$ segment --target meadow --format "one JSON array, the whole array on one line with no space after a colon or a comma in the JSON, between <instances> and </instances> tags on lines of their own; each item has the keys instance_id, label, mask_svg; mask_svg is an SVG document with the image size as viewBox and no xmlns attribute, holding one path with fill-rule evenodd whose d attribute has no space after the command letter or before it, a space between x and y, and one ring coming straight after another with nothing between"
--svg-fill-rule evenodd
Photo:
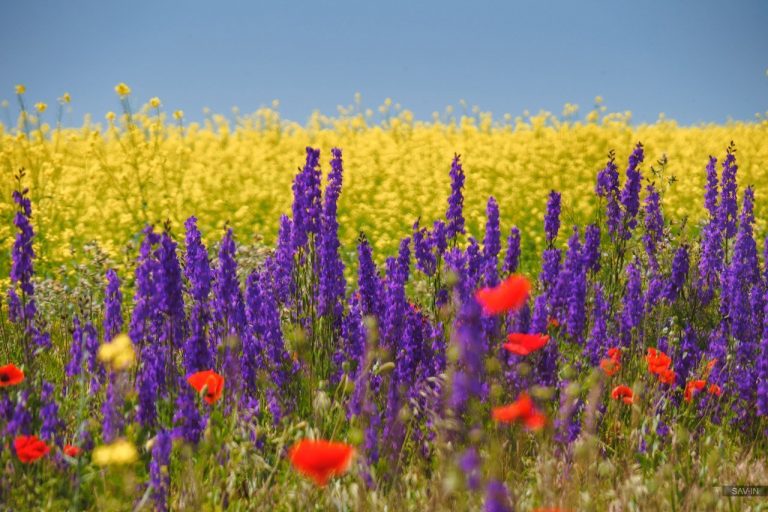
<instances>
[{"instance_id":1,"label":"meadow","mask_svg":"<svg viewBox=\"0 0 768 512\"><path fill-rule=\"evenodd\" d=\"M571 105L559 116L549 113L497 119L479 109L447 110L426 123L388 101L373 113L356 102L332 117L316 114L304 125L281 120L277 105L231 119L207 113L204 124L187 123L181 111L167 111L159 98L137 107L126 85L116 87L120 110L75 129L61 126L70 96L53 106L32 103L23 87L17 88L18 116L1 125L0 282L4 293L0 319L0 508L59 510L766 510L766 497L723 496L721 485L768 485L768 234L761 196L768 188L768 120L684 127L668 120L633 126L629 113L608 113L599 98L582 119Z\"/></svg>"}]
</instances>

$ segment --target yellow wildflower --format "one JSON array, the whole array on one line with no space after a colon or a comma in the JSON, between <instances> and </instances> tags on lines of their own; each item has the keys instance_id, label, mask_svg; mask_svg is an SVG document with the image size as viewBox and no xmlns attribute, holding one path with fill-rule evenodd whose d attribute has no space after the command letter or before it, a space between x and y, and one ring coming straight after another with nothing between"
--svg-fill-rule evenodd
<instances>
[{"instance_id":1,"label":"yellow wildflower","mask_svg":"<svg viewBox=\"0 0 768 512\"><path fill-rule=\"evenodd\" d=\"M99 360L105 364L110 365L115 371L123 370L132 366L135 361L135 352L130 338L125 334L118 334L111 342L103 344L99 349L97 355Z\"/></svg>"},{"instance_id":2,"label":"yellow wildflower","mask_svg":"<svg viewBox=\"0 0 768 512\"><path fill-rule=\"evenodd\" d=\"M134 463L138 458L138 453L135 447L130 441L124 439L120 439L112 443L96 447L93 452L92 459L93 463L99 466L118 465L124 465Z\"/></svg>"},{"instance_id":3,"label":"yellow wildflower","mask_svg":"<svg viewBox=\"0 0 768 512\"><path fill-rule=\"evenodd\" d=\"M66 92L61 96L60 101L61 103L65 104L69 104L71 101L71 97L69 93L67 92Z\"/></svg>"},{"instance_id":4,"label":"yellow wildflower","mask_svg":"<svg viewBox=\"0 0 768 512\"><path fill-rule=\"evenodd\" d=\"M157 97L152 97L149 102L151 107L156 109L160 107L161 106L161 102L159 98Z\"/></svg>"},{"instance_id":5,"label":"yellow wildflower","mask_svg":"<svg viewBox=\"0 0 768 512\"><path fill-rule=\"evenodd\" d=\"M39 102L35 104L35 107L38 112L43 113L47 108L47 104L43 102Z\"/></svg>"},{"instance_id":6,"label":"yellow wildflower","mask_svg":"<svg viewBox=\"0 0 768 512\"><path fill-rule=\"evenodd\" d=\"M130 87L126 84L122 82L115 86L115 90L118 95L122 98L128 96L131 92L131 91Z\"/></svg>"},{"instance_id":7,"label":"yellow wildflower","mask_svg":"<svg viewBox=\"0 0 768 512\"><path fill-rule=\"evenodd\" d=\"M18 95L22 95L25 93L26 89L26 87L25 86L21 84L17 84L15 87L15 93Z\"/></svg>"},{"instance_id":8,"label":"yellow wildflower","mask_svg":"<svg viewBox=\"0 0 768 512\"><path fill-rule=\"evenodd\" d=\"M183 118L184 114L183 110L177 110L173 112L173 116L176 120L180 120Z\"/></svg>"}]
</instances>

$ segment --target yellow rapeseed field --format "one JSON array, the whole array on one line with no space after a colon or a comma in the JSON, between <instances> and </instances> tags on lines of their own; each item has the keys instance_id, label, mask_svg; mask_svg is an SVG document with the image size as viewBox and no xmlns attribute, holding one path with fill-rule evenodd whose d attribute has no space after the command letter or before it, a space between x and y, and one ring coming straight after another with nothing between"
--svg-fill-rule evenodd
<instances>
[{"instance_id":1,"label":"yellow rapeseed field","mask_svg":"<svg viewBox=\"0 0 768 512\"><path fill-rule=\"evenodd\" d=\"M275 104L247 116L237 115L234 123L223 116L207 114L203 124L186 123L183 111L166 112L158 97L132 113L130 88L122 83L116 87L123 111L108 113L100 123L87 118L80 128L59 128L54 109L41 104L22 111L16 127L0 126L0 270L6 279L14 233L12 191L19 168L26 169L24 184L31 189L40 269L80 260L84 243L94 240L120 267L127 262L142 227L149 222L160 226L167 220L174 231L181 234L184 219L195 214L209 243L220 237L225 224L234 227L239 241L248 242L256 234L273 243L280 213L290 213L292 178L305 159L304 146L320 147L326 173L332 146L343 148L344 185L339 207L340 237L349 258L354 252L354 241L361 230L367 232L380 258L394 251L400 235L420 217L426 226L445 213L450 184L448 174L454 152L459 153L466 173L465 212L469 233L481 238L487 198L493 194L500 204L504 237L514 223L522 229L524 248L539 250L543 241L542 220L547 192L552 188L563 192L563 224L586 221L595 213L594 184L597 171L605 165L609 150L614 149L621 170L636 141L646 146L643 176L666 184L673 175L676 183L663 187L666 213L698 220L703 210L703 187L708 154L722 158L731 140L736 144L740 183L757 185L757 234L767 233L761 191L768 189L768 123L764 120L684 127L663 118L651 125L631 125L629 113L606 113L599 100L583 121L574 121L575 106L567 105L562 117L547 113L498 119L474 108L463 115L448 110L430 122L415 121L411 112L385 102L378 116L354 106L333 117L316 114L304 125L282 120ZM665 155L667 159L663 177L654 177L651 171ZM60 99L60 108L71 100L67 94Z\"/></svg>"}]
</instances>

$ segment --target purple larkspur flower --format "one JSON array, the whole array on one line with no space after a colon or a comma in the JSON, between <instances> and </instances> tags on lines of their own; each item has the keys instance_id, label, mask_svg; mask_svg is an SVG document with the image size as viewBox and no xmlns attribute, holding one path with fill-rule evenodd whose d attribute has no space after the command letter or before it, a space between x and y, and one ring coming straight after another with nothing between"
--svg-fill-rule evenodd
<instances>
[{"instance_id":1,"label":"purple larkspur flower","mask_svg":"<svg viewBox=\"0 0 768 512\"><path fill-rule=\"evenodd\" d=\"M85 324L83 331L83 348L85 353L87 366L87 371L91 378L91 391L96 392L105 378L105 370L103 366L99 364L98 359L99 341L98 332L91 322Z\"/></svg>"},{"instance_id":2,"label":"purple larkspur flower","mask_svg":"<svg viewBox=\"0 0 768 512\"><path fill-rule=\"evenodd\" d=\"M745 191L742 211L739 220L738 232L734 246L731 263L725 274L725 289L723 293L722 308L728 315L731 325L731 334L740 341L754 343L759 335L760 327L752 326L750 309L744 306L749 303L750 291L754 283L760 282L757 246L753 236L754 212L753 214L754 198L752 190L749 186Z\"/></svg>"},{"instance_id":3,"label":"purple larkspur flower","mask_svg":"<svg viewBox=\"0 0 768 512\"><path fill-rule=\"evenodd\" d=\"M191 387L180 385L178 394L175 403L175 409L173 419L174 424L173 435L174 438L180 438L191 444L197 444L202 436L204 428L204 420L200 414L196 400L195 394Z\"/></svg>"},{"instance_id":4,"label":"purple larkspur flower","mask_svg":"<svg viewBox=\"0 0 768 512\"><path fill-rule=\"evenodd\" d=\"M416 267L428 276L433 276L436 270L437 260L432 250L432 239L426 228L420 228L418 219L414 224L412 233L414 249L414 255L416 263Z\"/></svg>"},{"instance_id":5,"label":"purple larkspur flower","mask_svg":"<svg viewBox=\"0 0 768 512\"><path fill-rule=\"evenodd\" d=\"M487 219L485 230L485 235L483 241L483 257L485 261L484 282L485 286L496 286L498 283L498 258L501 248L501 243L500 238L501 234L499 225L500 219L499 207L494 197L492 195L488 200L486 209Z\"/></svg>"},{"instance_id":6,"label":"purple larkspur flower","mask_svg":"<svg viewBox=\"0 0 768 512\"><path fill-rule=\"evenodd\" d=\"M607 352L608 337L607 328L608 304L604 297L603 289L600 284L594 284L594 303L592 313L592 327L588 338L584 348L585 355L588 360L590 365L594 366L598 364L600 360Z\"/></svg>"},{"instance_id":7,"label":"purple larkspur flower","mask_svg":"<svg viewBox=\"0 0 768 512\"><path fill-rule=\"evenodd\" d=\"M232 229L228 229L222 239L219 249L218 265L214 272L213 297L213 308L212 315L214 323L215 341L222 351L220 363L229 388L233 393L226 396L234 395L239 388L240 376L239 359L237 353L237 349L229 340L233 338L242 340L245 324L245 306L237 275L236 248Z\"/></svg>"},{"instance_id":8,"label":"purple larkspur flower","mask_svg":"<svg viewBox=\"0 0 768 512\"><path fill-rule=\"evenodd\" d=\"M446 224L441 220L436 220L433 224L432 230L430 234L430 246L434 247L437 256L442 258L447 248L447 231Z\"/></svg>"},{"instance_id":9,"label":"purple larkspur flower","mask_svg":"<svg viewBox=\"0 0 768 512\"><path fill-rule=\"evenodd\" d=\"M718 175L716 167L717 161L715 157L710 156L706 169L705 205L705 207L708 211L711 218L716 218L718 214Z\"/></svg>"},{"instance_id":10,"label":"purple larkspur flower","mask_svg":"<svg viewBox=\"0 0 768 512\"><path fill-rule=\"evenodd\" d=\"M122 304L122 294L120 288L120 281L115 270L109 269L106 273L107 284L105 294L104 311L105 311L103 324L105 339L110 340L122 331L123 327Z\"/></svg>"},{"instance_id":11,"label":"purple larkspur flower","mask_svg":"<svg viewBox=\"0 0 768 512\"><path fill-rule=\"evenodd\" d=\"M502 271L505 274L511 274L516 272L518 268L521 252L521 237L520 232L517 226L513 226L507 239L507 246Z\"/></svg>"},{"instance_id":12,"label":"purple larkspur flower","mask_svg":"<svg viewBox=\"0 0 768 512\"><path fill-rule=\"evenodd\" d=\"M468 490L478 490L481 484L481 460L475 448L473 447L468 447L459 458L458 465L462 472L465 476Z\"/></svg>"},{"instance_id":13,"label":"purple larkspur flower","mask_svg":"<svg viewBox=\"0 0 768 512\"><path fill-rule=\"evenodd\" d=\"M30 435L32 426L32 417L28 405L30 390L25 388L18 394L18 398L9 421L5 425L4 433L7 438L12 438L18 435Z\"/></svg>"},{"instance_id":14,"label":"purple larkspur flower","mask_svg":"<svg viewBox=\"0 0 768 512\"><path fill-rule=\"evenodd\" d=\"M633 329L639 328L643 314L643 307L644 303L642 289L642 283L639 265L636 261L628 264L626 268L627 280L626 290L622 298L622 304L623 304L620 321L621 341L623 346L629 346L632 336Z\"/></svg>"},{"instance_id":15,"label":"purple larkspur flower","mask_svg":"<svg viewBox=\"0 0 768 512\"><path fill-rule=\"evenodd\" d=\"M558 249L551 248L549 249L545 249L542 255L542 267L539 276L542 286L544 290L551 290L557 281L560 272L562 252Z\"/></svg>"},{"instance_id":16,"label":"purple larkspur flower","mask_svg":"<svg viewBox=\"0 0 768 512\"><path fill-rule=\"evenodd\" d=\"M28 188L21 191L14 190L12 196L17 208L13 222L18 231L13 244L11 254L12 259L10 274L11 286L8 291L9 317L11 321L21 324L27 337L32 343L24 344L26 360L31 360L33 347L44 348L51 347L50 334L41 330L37 324L37 308L35 298L35 288L32 279L34 274L33 261L35 257L33 242L35 235L31 220L32 214L31 201L28 196Z\"/></svg>"},{"instance_id":17,"label":"purple larkspur flower","mask_svg":"<svg viewBox=\"0 0 768 512\"><path fill-rule=\"evenodd\" d=\"M623 216L622 220L623 232L623 238L628 240L637 224L636 217L638 213L640 205L640 194L642 177L638 166L643 162L644 156L642 143L638 143L629 158L629 162L626 172L627 179L620 195L620 200L623 207Z\"/></svg>"},{"instance_id":18,"label":"purple larkspur flower","mask_svg":"<svg viewBox=\"0 0 768 512\"><path fill-rule=\"evenodd\" d=\"M700 359L700 353L696 333L691 325L686 325L681 338L679 349L675 358L675 371L677 374L677 378L676 382L680 387L684 387L688 381L696 367Z\"/></svg>"},{"instance_id":19,"label":"purple larkspur flower","mask_svg":"<svg viewBox=\"0 0 768 512\"><path fill-rule=\"evenodd\" d=\"M150 465L150 484L152 488L151 496L157 511L164 511L169 510L170 470L170 459L172 448L172 438L169 432L165 430L161 430L156 436L151 451L152 455Z\"/></svg>"},{"instance_id":20,"label":"purple larkspur flower","mask_svg":"<svg viewBox=\"0 0 768 512\"><path fill-rule=\"evenodd\" d=\"M383 346L395 350L403 335L405 324L405 315L408 305L405 290L405 286L408 279L410 259L410 237L401 240L397 258L388 258L385 290L384 313L381 329Z\"/></svg>"},{"instance_id":21,"label":"purple larkspur flower","mask_svg":"<svg viewBox=\"0 0 768 512\"><path fill-rule=\"evenodd\" d=\"M553 190L549 193L548 197L544 222L544 228L547 242L550 246L557 236L560 226L561 200L561 194Z\"/></svg>"},{"instance_id":22,"label":"purple larkspur flower","mask_svg":"<svg viewBox=\"0 0 768 512\"><path fill-rule=\"evenodd\" d=\"M485 512L514 512L510 501L509 492L506 485L502 482L493 478L487 483L486 488L484 508Z\"/></svg>"},{"instance_id":23,"label":"purple larkspur flower","mask_svg":"<svg viewBox=\"0 0 768 512\"><path fill-rule=\"evenodd\" d=\"M293 225L291 219L286 215L281 215L278 232L277 245L274 256L274 268L273 273L274 295L283 303L287 302L293 290L292 274L293 272L293 256L292 233Z\"/></svg>"},{"instance_id":24,"label":"purple larkspur flower","mask_svg":"<svg viewBox=\"0 0 768 512\"><path fill-rule=\"evenodd\" d=\"M646 187L647 193L644 206L644 232L642 237L642 241L652 268L658 269L657 254L658 246L663 237L664 223L660 203L660 198L658 192L652 183Z\"/></svg>"},{"instance_id":25,"label":"purple larkspur flower","mask_svg":"<svg viewBox=\"0 0 768 512\"><path fill-rule=\"evenodd\" d=\"M676 252L673 259L671 273L668 280L666 281L662 296L671 303L677 299L684 286L688 274L689 266L689 255L687 246L683 244Z\"/></svg>"},{"instance_id":26,"label":"purple larkspur flower","mask_svg":"<svg viewBox=\"0 0 768 512\"><path fill-rule=\"evenodd\" d=\"M358 288L360 296L363 315L372 315L381 316L382 299L381 295L382 283L374 262L371 247L366 237L361 233L358 245Z\"/></svg>"},{"instance_id":27,"label":"purple larkspur flower","mask_svg":"<svg viewBox=\"0 0 768 512\"><path fill-rule=\"evenodd\" d=\"M319 313L323 315L334 314L338 316L345 290L344 265L339 255L339 249L337 209L338 199L341 193L343 168L341 150L337 148L332 148L331 172L329 173L321 217L319 248L319 286L318 291L319 301Z\"/></svg>"},{"instance_id":28,"label":"purple larkspur flower","mask_svg":"<svg viewBox=\"0 0 768 512\"><path fill-rule=\"evenodd\" d=\"M583 340L583 333L586 323L586 316L585 305L587 289L587 279L580 241L578 228L574 227L573 233L569 240L564 267L565 273L571 277L567 287L569 292L566 298L566 330L569 336L580 344Z\"/></svg>"},{"instance_id":29,"label":"purple larkspur flower","mask_svg":"<svg viewBox=\"0 0 768 512\"><path fill-rule=\"evenodd\" d=\"M715 290L719 285L723 268L723 254L722 233L716 220L712 219L704 226L700 247L700 251L701 255L699 259L697 289L705 304L712 300Z\"/></svg>"},{"instance_id":30,"label":"purple larkspur flower","mask_svg":"<svg viewBox=\"0 0 768 512\"><path fill-rule=\"evenodd\" d=\"M306 151L306 161L305 165L294 178L293 187L294 199L292 208L293 216L292 242L294 248L304 247L307 243L310 235L319 233L321 205L321 172L319 167L320 151L307 146Z\"/></svg>"},{"instance_id":31,"label":"purple larkspur flower","mask_svg":"<svg viewBox=\"0 0 768 512\"><path fill-rule=\"evenodd\" d=\"M189 217L185 223L186 232L185 243L185 258L184 275L188 284L187 289L192 301L189 323L188 336L184 345L184 366L187 373L192 373L209 369L213 367L209 343L206 336L207 328L210 318L209 300L212 276L207 249L204 245L195 217Z\"/></svg>"},{"instance_id":32,"label":"purple larkspur flower","mask_svg":"<svg viewBox=\"0 0 768 512\"><path fill-rule=\"evenodd\" d=\"M277 423L283 415L290 411L292 398L289 393L289 385L295 369L286 347L280 324L280 311L276 302L269 299L266 274L259 272L252 275L249 279L247 290L247 317L250 330L244 346L244 366L243 373L246 377L246 389L255 392L256 372L263 367L269 372L270 380L275 389L268 388L270 393L267 403L269 410L280 411L272 416Z\"/></svg>"},{"instance_id":33,"label":"purple larkspur flower","mask_svg":"<svg viewBox=\"0 0 768 512\"><path fill-rule=\"evenodd\" d=\"M123 396L119 383L120 375L113 372L109 376L106 391L106 397L101 408L103 421L102 422L102 438L104 442L110 443L119 437L123 430L125 420L122 413L123 403Z\"/></svg>"},{"instance_id":34,"label":"purple larkspur flower","mask_svg":"<svg viewBox=\"0 0 768 512\"><path fill-rule=\"evenodd\" d=\"M129 334L132 341L141 348L149 342L149 338L160 333L152 332L157 328L158 320L160 290L158 286L159 265L154 256L154 248L159 242L160 236L153 232L152 226L148 226L143 230L144 238L140 247L138 260L135 272L134 293L134 305L130 321Z\"/></svg>"},{"instance_id":35,"label":"purple larkspur flower","mask_svg":"<svg viewBox=\"0 0 768 512\"><path fill-rule=\"evenodd\" d=\"M69 377L80 375L83 357L83 333L79 319L76 315L73 320L73 325L72 342L70 348L70 359L65 368L65 374Z\"/></svg>"},{"instance_id":36,"label":"purple larkspur flower","mask_svg":"<svg viewBox=\"0 0 768 512\"><path fill-rule=\"evenodd\" d=\"M451 184L451 192L448 201L448 206L446 214L447 225L446 230L446 235L448 239L455 239L457 235L465 233L463 210L464 199L462 191L464 185L465 177L462 166L460 162L460 155L455 154L452 163L450 172Z\"/></svg>"},{"instance_id":37,"label":"purple larkspur flower","mask_svg":"<svg viewBox=\"0 0 768 512\"><path fill-rule=\"evenodd\" d=\"M768 290L768 286L763 299L764 309L764 325L761 338L756 366L757 389L756 390L756 407L758 416L768 416L768 320Z\"/></svg>"},{"instance_id":38,"label":"purple larkspur flower","mask_svg":"<svg viewBox=\"0 0 768 512\"><path fill-rule=\"evenodd\" d=\"M263 287L268 281L265 275L258 272L253 272L247 277L245 293L245 308L248 329L246 329L242 341L241 367L242 377L246 391L252 396L256 392L257 374L260 369L264 368L264 349L262 342L264 334L263 329L266 319L260 316L264 312L263 301L270 301L269 294Z\"/></svg>"},{"instance_id":39,"label":"purple larkspur flower","mask_svg":"<svg viewBox=\"0 0 768 512\"><path fill-rule=\"evenodd\" d=\"M468 236L469 243L465 251L467 264L467 267L465 276L464 289L467 294L464 298L465 299L480 285L480 281L482 277L484 266L484 261L482 251L478 242L473 236Z\"/></svg>"},{"instance_id":40,"label":"purple larkspur flower","mask_svg":"<svg viewBox=\"0 0 768 512\"><path fill-rule=\"evenodd\" d=\"M341 350L342 354L341 360L347 362L350 367L348 374L350 379L356 379L365 367L366 347L366 334L363 322L361 305L359 298L352 296L349 299L348 313L344 318L342 324L342 335L343 345Z\"/></svg>"},{"instance_id":41,"label":"purple larkspur flower","mask_svg":"<svg viewBox=\"0 0 768 512\"><path fill-rule=\"evenodd\" d=\"M611 238L615 239L621 224L621 207L619 201L619 177L613 151L611 151L605 168L598 173L596 187L595 191L598 196L606 200L606 221Z\"/></svg>"},{"instance_id":42,"label":"purple larkspur flower","mask_svg":"<svg viewBox=\"0 0 768 512\"><path fill-rule=\"evenodd\" d=\"M160 338L171 348L181 348L186 334L186 314L184 309L182 277L182 273L176 250L177 245L166 230L161 236L157 252L158 266L158 289L159 293L158 302L159 311L164 319Z\"/></svg>"},{"instance_id":43,"label":"purple larkspur flower","mask_svg":"<svg viewBox=\"0 0 768 512\"><path fill-rule=\"evenodd\" d=\"M458 346L460 354L458 368L454 375L451 399L451 407L457 411L463 411L468 401L473 398L480 398L483 388L484 362L484 342L482 333L481 314L481 308L474 299L470 299L461 306L459 314L456 319L453 335Z\"/></svg>"},{"instance_id":44,"label":"purple larkspur flower","mask_svg":"<svg viewBox=\"0 0 768 512\"><path fill-rule=\"evenodd\" d=\"M656 271L652 270L649 278L648 279L648 285L645 294L645 312L650 313L655 306L659 303L664 296L665 290L669 289L670 283Z\"/></svg>"},{"instance_id":45,"label":"purple larkspur flower","mask_svg":"<svg viewBox=\"0 0 768 512\"><path fill-rule=\"evenodd\" d=\"M600 270L600 254L601 232L599 226L590 223L585 229L585 239L583 247L583 258L586 272L587 271L594 273Z\"/></svg>"},{"instance_id":46,"label":"purple larkspur flower","mask_svg":"<svg viewBox=\"0 0 768 512\"><path fill-rule=\"evenodd\" d=\"M726 158L722 164L721 190L720 203L718 209L718 224L726 240L731 238L737 233L737 214L738 210L737 201L737 185L736 176L738 168L733 148L729 146Z\"/></svg>"},{"instance_id":47,"label":"purple larkspur flower","mask_svg":"<svg viewBox=\"0 0 768 512\"><path fill-rule=\"evenodd\" d=\"M41 400L40 417L42 421L40 432L40 438L46 441L60 444L61 437L61 433L65 425L59 416L59 408L55 399L55 389L54 385L47 381L42 382L40 400Z\"/></svg>"},{"instance_id":48,"label":"purple larkspur flower","mask_svg":"<svg viewBox=\"0 0 768 512\"><path fill-rule=\"evenodd\" d=\"M138 405L136 413L136 418L139 424L145 428L150 428L156 425L157 419L157 406L156 402L160 392L159 373L158 369L161 368L160 355L156 347L150 344L148 344L141 349L140 358L141 363L136 378L136 389L138 397Z\"/></svg>"}]
</instances>

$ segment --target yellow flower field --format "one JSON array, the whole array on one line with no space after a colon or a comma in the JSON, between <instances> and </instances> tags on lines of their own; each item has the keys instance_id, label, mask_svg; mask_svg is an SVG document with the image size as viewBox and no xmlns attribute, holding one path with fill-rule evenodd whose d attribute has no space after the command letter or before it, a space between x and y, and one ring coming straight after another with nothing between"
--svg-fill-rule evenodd
<instances>
[{"instance_id":1,"label":"yellow flower field","mask_svg":"<svg viewBox=\"0 0 768 512\"><path fill-rule=\"evenodd\" d=\"M196 215L208 240L219 239L224 225L231 225L241 243L261 234L269 244L274 241L280 213L290 213L292 177L303 163L305 145L320 147L326 173L332 146L344 149L344 185L339 207L340 236L344 249L353 252L359 231L371 232L378 259L394 251L399 237L419 216L425 226L444 213L449 187L448 173L454 152L460 153L467 176L465 206L469 233L481 237L487 197L494 194L501 208L503 234L515 223L522 229L524 246L530 250L542 248L541 225L546 195L551 188L563 191L563 223L582 222L596 211L592 192L597 171L604 166L609 150L616 148L620 171L626 166L627 153L638 140L647 147L643 176L667 183L673 175L677 181L664 192L665 212L697 219L703 210L702 192L707 154L722 157L731 139L736 143L740 183L756 184L758 193L768 187L768 121L684 127L663 119L651 125L631 126L628 114L607 114L599 104L585 116L587 121L570 121L575 106L568 105L563 120L548 112L526 117L496 119L476 109L463 116L448 112L430 122L415 121L411 112L394 108L389 101L381 109L380 121L358 108L343 109L336 118L315 114L304 126L281 119L276 104L230 122L222 116L208 114L204 124L185 124L183 111L165 112L158 97L134 113L130 114L130 88L118 90L123 109L121 114L108 113L100 123L86 120L80 128L56 128L54 109L25 110L14 129L0 125L0 167L3 177L0 192L0 268L6 277L13 231L11 194L15 174L24 167L33 202L39 264L44 269L80 260L83 243L94 240L120 266L129 259L126 249L146 223L163 224L167 219L177 233L188 216ZM758 194L757 236L766 235L766 220ZM663 177L654 177L650 170L665 154L668 160ZM70 101L68 94L60 99L62 106Z\"/></svg>"}]
</instances>

